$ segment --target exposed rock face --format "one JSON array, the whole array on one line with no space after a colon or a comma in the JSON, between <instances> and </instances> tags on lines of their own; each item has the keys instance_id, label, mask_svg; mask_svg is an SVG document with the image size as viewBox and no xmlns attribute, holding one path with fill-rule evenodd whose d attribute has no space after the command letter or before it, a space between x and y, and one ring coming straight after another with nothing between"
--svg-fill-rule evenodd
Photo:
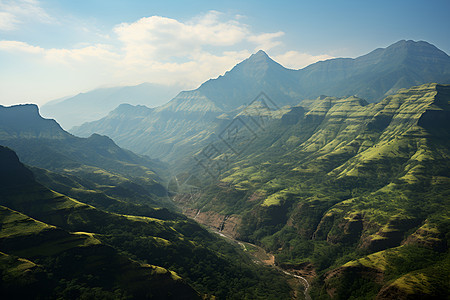
<instances>
[{"instance_id":1,"label":"exposed rock face","mask_svg":"<svg viewBox=\"0 0 450 300\"><path fill-rule=\"evenodd\" d=\"M283 269L288 270L289 272L306 278L311 279L311 280L317 276L316 271L316 270L313 264L309 262L304 262L306 263L294 264L283 264L285 263L278 265Z\"/></svg>"},{"instance_id":2,"label":"exposed rock face","mask_svg":"<svg viewBox=\"0 0 450 300\"><path fill-rule=\"evenodd\" d=\"M223 215L212 211L202 212L197 209L189 209L189 208L184 211L184 214L191 218L195 220L199 223L213 228L216 230L221 232L231 237L235 238L238 236L237 229L239 225L241 220L238 215Z\"/></svg>"},{"instance_id":3,"label":"exposed rock face","mask_svg":"<svg viewBox=\"0 0 450 300\"><path fill-rule=\"evenodd\" d=\"M339 234L334 235L328 234L327 238L327 242L334 244L340 243L341 242L346 243L350 243L355 242L359 240L363 231L364 225L364 221L362 215L359 213L354 214L349 218L344 218L342 223L338 226L341 230Z\"/></svg>"},{"instance_id":4,"label":"exposed rock face","mask_svg":"<svg viewBox=\"0 0 450 300\"><path fill-rule=\"evenodd\" d=\"M305 113L305 109L303 107L299 106L295 107L293 107L290 111L282 116L281 121L283 125L292 125L298 123L299 120L303 117Z\"/></svg>"}]
</instances>

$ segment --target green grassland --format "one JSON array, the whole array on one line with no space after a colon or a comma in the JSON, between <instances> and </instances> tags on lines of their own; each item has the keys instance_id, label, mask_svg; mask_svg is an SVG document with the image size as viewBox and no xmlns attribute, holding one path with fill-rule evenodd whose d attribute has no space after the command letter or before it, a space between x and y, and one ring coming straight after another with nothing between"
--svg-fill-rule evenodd
<instances>
[{"instance_id":1,"label":"green grassland","mask_svg":"<svg viewBox=\"0 0 450 300\"><path fill-rule=\"evenodd\" d=\"M101 243L93 234L80 232L76 233L70 233L54 226L48 225L0 205L0 238L2 251L0 259L0 268L2 276L1 285L2 295L7 296L19 295L34 297L60 297L70 299L95 295L102 299L150 296L165 296L169 292L182 298L191 299L199 296L174 273L160 267L140 264L118 254L116 250ZM29 290L19 290L25 288Z\"/></svg>"}]
</instances>

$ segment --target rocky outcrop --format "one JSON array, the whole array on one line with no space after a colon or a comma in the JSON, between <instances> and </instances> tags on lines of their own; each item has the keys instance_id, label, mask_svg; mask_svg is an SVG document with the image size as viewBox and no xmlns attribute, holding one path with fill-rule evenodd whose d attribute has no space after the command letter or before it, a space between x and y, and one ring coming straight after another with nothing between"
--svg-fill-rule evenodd
<instances>
[{"instance_id":1,"label":"rocky outcrop","mask_svg":"<svg viewBox=\"0 0 450 300\"><path fill-rule=\"evenodd\" d=\"M290 111L282 116L281 121L283 125L292 125L297 124L300 119L303 118L303 117L305 113L305 109L301 106L296 106L298 107L293 107Z\"/></svg>"},{"instance_id":2,"label":"rocky outcrop","mask_svg":"<svg viewBox=\"0 0 450 300\"><path fill-rule=\"evenodd\" d=\"M295 264L290 264L284 263L277 265L281 268L291 273L311 280L317 276L316 270L313 264L309 262L303 262L305 263Z\"/></svg>"},{"instance_id":3,"label":"rocky outcrop","mask_svg":"<svg viewBox=\"0 0 450 300\"><path fill-rule=\"evenodd\" d=\"M237 233L237 229L239 225L241 220L238 215L223 215L212 211L202 212L197 209L186 208L184 212L185 215L193 219L199 223L210 227L231 237L236 238L238 234Z\"/></svg>"},{"instance_id":4,"label":"rocky outcrop","mask_svg":"<svg viewBox=\"0 0 450 300\"><path fill-rule=\"evenodd\" d=\"M362 214L356 213L347 218L344 218L342 222L338 225L339 233L337 234L328 234L327 238L327 242L332 244L343 243L351 243L355 242L359 240L363 231L364 225Z\"/></svg>"}]
</instances>

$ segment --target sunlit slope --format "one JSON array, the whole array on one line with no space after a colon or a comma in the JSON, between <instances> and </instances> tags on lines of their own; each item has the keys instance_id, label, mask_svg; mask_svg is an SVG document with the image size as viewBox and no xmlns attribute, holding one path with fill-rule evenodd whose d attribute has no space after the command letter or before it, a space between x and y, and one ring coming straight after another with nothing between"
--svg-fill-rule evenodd
<instances>
[{"instance_id":1,"label":"sunlit slope","mask_svg":"<svg viewBox=\"0 0 450 300\"><path fill-rule=\"evenodd\" d=\"M240 220L235 233L240 237L260 244L274 252L279 263L291 264L312 263L319 272L328 272L354 258L400 246L412 240L425 240L412 245L433 256L437 279L430 279L429 294L437 297L441 293L436 287L445 274L442 264L446 265L450 202L450 129L449 116L450 86L428 84L403 90L372 105L356 97L343 98L321 97L310 104L309 112L299 114L296 122L273 121L239 157L234 157L228 169L220 174L219 182L206 188L204 194L193 203L182 203L201 214L215 213L224 216L225 229L227 219ZM419 266L393 270L389 273L390 279L376 283L370 293L385 295L381 290L403 287L411 292L414 288L404 287L406 279L419 274L424 267L421 260ZM339 285L339 280L326 281L330 291L334 288L345 290L346 285ZM390 280L399 280L392 288ZM347 295L358 295L350 290Z\"/></svg>"}]
</instances>

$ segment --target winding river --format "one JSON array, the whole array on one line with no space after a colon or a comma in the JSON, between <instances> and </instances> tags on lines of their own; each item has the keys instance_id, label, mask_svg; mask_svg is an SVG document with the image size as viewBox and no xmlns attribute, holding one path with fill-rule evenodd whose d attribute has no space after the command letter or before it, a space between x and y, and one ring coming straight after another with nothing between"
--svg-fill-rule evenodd
<instances>
[{"instance_id":1,"label":"winding river","mask_svg":"<svg viewBox=\"0 0 450 300\"><path fill-rule=\"evenodd\" d=\"M275 260L273 255L267 252L262 248L256 245L246 242L242 242L235 239L221 232L216 230L211 230L215 233L223 237L231 242L238 244L242 250L247 252L247 245L256 248L260 252L261 252L270 259L264 260L248 251L255 259L253 261L256 263L263 263L270 266L275 268L281 272L287 275L297 279L304 287L304 298L307 300L311 300L309 293L310 285L306 278L290 272L281 268L275 264ZM297 297L293 298L297 300Z\"/></svg>"}]
</instances>

